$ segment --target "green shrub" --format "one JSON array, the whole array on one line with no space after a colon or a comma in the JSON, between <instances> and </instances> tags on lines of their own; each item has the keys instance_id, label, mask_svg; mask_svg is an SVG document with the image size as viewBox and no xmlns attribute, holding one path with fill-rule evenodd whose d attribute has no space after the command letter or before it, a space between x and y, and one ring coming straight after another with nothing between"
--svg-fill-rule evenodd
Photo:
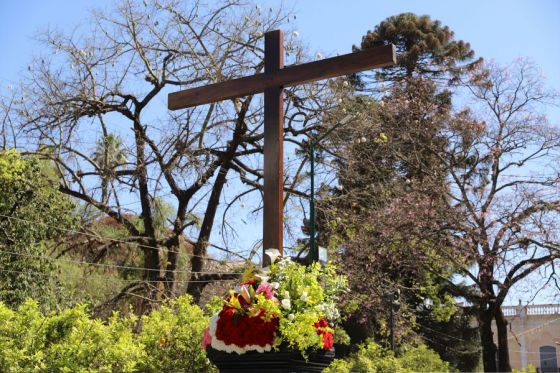
<instances>
[{"instance_id":1,"label":"green shrub","mask_svg":"<svg viewBox=\"0 0 560 373\"><path fill-rule=\"evenodd\" d=\"M37 302L29 300L25 302L15 311L0 303L0 368L1 373L62 372L208 372L216 371L206 358L201 346L201 338L208 319L199 307L192 304L190 296L183 296L140 319L141 332L135 331L139 324L136 316L121 317L116 313L107 321L91 318L84 304L45 316L41 313Z\"/></svg>"},{"instance_id":2,"label":"green shrub","mask_svg":"<svg viewBox=\"0 0 560 373\"><path fill-rule=\"evenodd\" d=\"M449 363L442 361L438 354L424 346L405 348L406 352L398 358L394 356L391 352L384 349L374 342L371 341L359 347L359 350L353 353L345 359L336 359L323 373L391 373L395 372L400 373L427 372L450 372L450 368Z\"/></svg>"},{"instance_id":3,"label":"green shrub","mask_svg":"<svg viewBox=\"0 0 560 373\"><path fill-rule=\"evenodd\" d=\"M185 295L156 311L142 317L142 330L139 336L140 341L144 345L147 355L138 368L140 372L204 372L215 371L209 362L201 345L203 332L208 324L208 318L198 306L192 304L192 299L189 295Z\"/></svg>"},{"instance_id":4,"label":"green shrub","mask_svg":"<svg viewBox=\"0 0 560 373\"><path fill-rule=\"evenodd\" d=\"M410 370L414 372L448 372L453 371L449 362L442 361L438 353L430 349L424 345L420 345L420 346L409 349L399 356L398 359L402 367Z\"/></svg>"},{"instance_id":5,"label":"green shrub","mask_svg":"<svg viewBox=\"0 0 560 373\"><path fill-rule=\"evenodd\" d=\"M526 368L518 369L513 369L512 372L515 373L536 373L537 371L535 367L531 364L529 364Z\"/></svg>"}]
</instances>

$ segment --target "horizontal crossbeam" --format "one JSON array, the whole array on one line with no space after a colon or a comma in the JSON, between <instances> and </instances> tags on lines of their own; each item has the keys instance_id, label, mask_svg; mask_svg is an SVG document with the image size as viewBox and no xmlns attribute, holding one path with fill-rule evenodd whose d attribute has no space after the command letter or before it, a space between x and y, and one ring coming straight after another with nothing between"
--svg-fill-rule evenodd
<instances>
[{"instance_id":1,"label":"horizontal crossbeam","mask_svg":"<svg viewBox=\"0 0 560 373\"><path fill-rule=\"evenodd\" d=\"M304 64L289 66L272 73L265 73L222 82L172 93L168 97L168 109L177 110L253 94L261 92L268 88L275 87L287 87L343 75L347 75L372 68L390 66L396 63L395 47L391 44L372 48L357 52Z\"/></svg>"}]
</instances>

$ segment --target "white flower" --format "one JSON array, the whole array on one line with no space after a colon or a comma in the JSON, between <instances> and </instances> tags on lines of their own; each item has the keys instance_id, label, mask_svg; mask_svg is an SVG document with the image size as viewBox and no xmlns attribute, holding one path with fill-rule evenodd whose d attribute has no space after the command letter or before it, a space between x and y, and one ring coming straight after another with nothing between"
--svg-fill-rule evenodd
<instances>
[{"instance_id":1,"label":"white flower","mask_svg":"<svg viewBox=\"0 0 560 373\"><path fill-rule=\"evenodd\" d=\"M308 296L308 292L306 291L304 291L300 297L300 300L304 301L306 300Z\"/></svg>"},{"instance_id":2,"label":"white flower","mask_svg":"<svg viewBox=\"0 0 560 373\"><path fill-rule=\"evenodd\" d=\"M360 139L362 143L366 143L367 141L366 137L361 137L361 139Z\"/></svg>"},{"instance_id":3,"label":"white flower","mask_svg":"<svg viewBox=\"0 0 560 373\"><path fill-rule=\"evenodd\" d=\"M289 310L291 307L291 303L290 299L283 299L281 302L282 307L287 310Z\"/></svg>"},{"instance_id":4,"label":"white flower","mask_svg":"<svg viewBox=\"0 0 560 373\"><path fill-rule=\"evenodd\" d=\"M299 33L296 31L294 31L293 34L294 38L298 38L299 37Z\"/></svg>"},{"instance_id":5,"label":"white flower","mask_svg":"<svg viewBox=\"0 0 560 373\"><path fill-rule=\"evenodd\" d=\"M268 276L260 274L257 274L254 276L261 280L261 282L267 283L270 278L269 276Z\"/></svg>"},{"instance_id":6,"label":"white flower","mask_svg":"<svg viewBox=\"0 0 560 373\"><path fill-rule=\"evenodd\" d=\"M243 285L241 288L241 292L240 293L244 300L248 303L249 303L251 302L251 298L247 285Z\"/></svg>"},{"instance_id":7,"label":"white flower","mask_svg":"<svg viewBox=\"0 0 560 373\"><path fill-rule=\"evenodd\" d=\"M344 87L348 87L349 83L346 81L344 81L343 84Z\"/></svg>"},{"instance_id":8,"label":"white flower","mask_svg":"<svg viewBox=\"0 0 560 373\"><path fill-rule=\"evenodd\" d=\"M293 321L295 317L294 314L290 313L288 316L288 320Z\"/></svg>"},{"instance_id":9,"label":"white flower","mask_svg":"<svg viewBox=\"0 0 560 373\"><path fill-rule=\"evenodd\" d=\"M274 248L270 248L270 249L265 250L265 255L269 257L270 259L270 263L275 263L278 258L281 257L281 254L279 250Z\"/></svg>"},{"instance_id":10,"label":"white flower","mask_svg":"<svg viewBox=\"0 0 560 373\"><path fill-rule=\"evenodd\" d=\"M274 289L278 289L280 284L277 282L272 282L271 285Z\"/></svg>"}]
</instances>

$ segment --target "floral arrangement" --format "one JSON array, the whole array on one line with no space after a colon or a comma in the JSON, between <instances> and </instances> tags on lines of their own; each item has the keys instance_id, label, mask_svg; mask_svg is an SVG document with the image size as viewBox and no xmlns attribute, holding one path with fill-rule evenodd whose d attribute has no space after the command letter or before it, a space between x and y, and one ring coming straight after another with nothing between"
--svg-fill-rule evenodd
<instances>
[{"instance_id":1,"label":"floral arrangement","mask_svg":"<svg viewBox=\"0 0 560 373\"><path fill-rule=\"evenodd\" d=\"M308 350L332 349L334 328L340 317L337 305L339 295L347 289L347 282L344 276L337 275L334 266L330 264L323 266L317 262L307 267L293 262L288 259L281 259L259 273L251 270L246 273L241 284L229 292L220 310L212 317L203 337L203 348L210 346L217 350L242 354L249 351L265 352L277 348L282 344L299 350L305 355Z\"/></svg>"}]
</instances>

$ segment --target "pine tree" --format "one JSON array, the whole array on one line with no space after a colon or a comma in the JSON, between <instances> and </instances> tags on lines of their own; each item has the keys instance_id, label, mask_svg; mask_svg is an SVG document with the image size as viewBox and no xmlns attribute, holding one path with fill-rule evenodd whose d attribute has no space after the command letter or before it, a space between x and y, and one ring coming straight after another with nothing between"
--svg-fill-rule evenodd
<instances>
[{"instance_id":1,"label":"pine tree","mask_svg":"<svg viewBox=\"0 0 560 373\"><path fill-rule=\"evenodd\" d=\"M433 20L427 15L419 16L412 13L404 13L388 18L375 27L373 31L369 31L363 37L360 47L354 46L354 50L366 49L377 45L391 43L396 46L397 62L395 66L378 70L376 77L378 81L393 81L418 76L431 79L438 78L455 80L457 76L477 65L482 59L474 60L474 52L468 43L461 40L454 40L454 32L437 20Z\"/></svg>"}]
</instances>

